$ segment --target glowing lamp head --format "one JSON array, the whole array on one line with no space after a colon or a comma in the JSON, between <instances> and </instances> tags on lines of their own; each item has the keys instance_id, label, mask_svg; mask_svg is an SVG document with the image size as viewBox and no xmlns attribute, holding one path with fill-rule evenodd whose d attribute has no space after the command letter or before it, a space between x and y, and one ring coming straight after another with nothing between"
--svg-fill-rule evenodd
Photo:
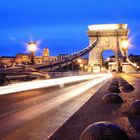
<instances>
[{"instance_id":1,"label":"glowing lamp head","mask_svg":"<svg viewBox=\"0 0 140 140\"><path fill-rule=\"evenodd\" d=\"M123 40L121 43L122 49L127 50L129 45L129 41L127 40Z\"/></svg>"},{"instance_id":2,"label":"glowing lamp head","mask_svg":"<svg viewBox=\"0 0 140 140\"><path fill-rule=\"evenodd\" d=\"M80 59L76 60L79 62L77 63L82 63L82 60Z\"/></svg>"},{"instance_id":3,"label":"glowing lamp head","mask_svg":"<svg viewBox=\"0 0 140 140\"><path fill-rule=\"evenodd\" d=\"M80 63L80 67L83 67L85 65L81 64Z\"/></svg>"},{"instance_id":4,"label":"glowing lamp head","mask_svg":"<svg viewBox=\"0 0 140 140\"><path fill-rule=\"evenodd\" d=\"M28 50L31 52L36 52L37 50L37 43L35 42L29 42L28 45Z\"/></svg>"},{"instance_id":5,"label":"glowing lamp head","mask_svg":"<svg viewBox=\"0 0 140 140\"><path fill-rule=\"evenodd\" d=\"M110 61L110 58L107 58L107 61Z\"/></svg>"},{"instance_id":6,"label":"glowing lamp head","mask_svg":"<svg viewBox=\"0 0 140 140\"><path fill-rule=\"evenodd\" d=\"M89 66L85 66L85 69L89 68L87 67Z\"/></svg>"}]
</instances>

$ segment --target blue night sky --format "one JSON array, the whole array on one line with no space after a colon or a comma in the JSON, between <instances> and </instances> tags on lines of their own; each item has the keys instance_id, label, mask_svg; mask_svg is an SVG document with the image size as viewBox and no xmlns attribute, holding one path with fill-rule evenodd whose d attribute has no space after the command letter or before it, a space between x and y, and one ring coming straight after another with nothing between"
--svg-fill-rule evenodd
<instances>
[{"instance_id":1,"label":"blue night sky","mask_svg":"<svg viewBox=\"0 0 140 140\"><path fill-rule=\"evenodd\" d=\"M88 29L88 25L94 24L115 23L127 23L131 29L130 35L132 47L129 51L135 54L140 54L140 18L140 0L78 0L68 0L70 1L62 0L5 0L1 1L0 8L0 56L3 55L12 56L19 52L23 53L27 52L26 47L24 42L28 42L32 39L37 41L37 39L41 41L37 55L41 55L41 52L44 47L48 47L50 49L51 55L56 55L60 53L71 53L80 50L88 45L88 38L86 32Z\"/></svg>"}]
</instances>

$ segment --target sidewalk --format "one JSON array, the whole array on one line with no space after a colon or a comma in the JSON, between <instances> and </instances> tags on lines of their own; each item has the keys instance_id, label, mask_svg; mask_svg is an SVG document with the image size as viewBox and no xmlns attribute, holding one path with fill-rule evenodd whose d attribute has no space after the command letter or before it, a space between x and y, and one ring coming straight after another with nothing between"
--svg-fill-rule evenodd
<instances>
[{"instance_id":1,"label":"sidewalk","mask_svg":"<svg viewBox=\"0 0 140 140\"><path fill-rule=\"evenodd\" d=\"M127 112L129 107L131 103L140 97L139 93L140 89L139 82L140 84L140 79L129 76L124 74L123 77L125 79L136 88L135 89L132 93L127 93L121 92L120 96L121 95L124 101L123 105L117 104L102 104L101 101L102 97L107 93L107 90L111 82L112 81L107 82L101 89L97 91L95 95L89 99L89 101L76 112L68 121L49 138L49 140L79 140L79 137L83 130L89 125L96 122L101 121L109 121L116 124L122 128L126 131L131 140L140 140L140 119L138 118L132 118L128 117Z\"/></svg>"}]
</instances>

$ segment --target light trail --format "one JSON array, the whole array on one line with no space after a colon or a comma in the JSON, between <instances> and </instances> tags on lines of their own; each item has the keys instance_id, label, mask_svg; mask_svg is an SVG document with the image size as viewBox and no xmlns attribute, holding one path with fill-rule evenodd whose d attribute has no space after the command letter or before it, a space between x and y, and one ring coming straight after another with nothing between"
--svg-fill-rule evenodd
<instances>
[{"instance_id":1,"label":"light trail","mask_svg":"<svg viewBox=\"0 0 140 140\"><path fill-rule=\"evenodd\" d=\"M11 93L19 92L24 91L40 88L49 87L59 85L60 85L62 88L64 84L73 83L71 82L76 82L84 80L88 80L97 78L101 77L110 78L111 76L111 74L93 74L91 75L75 76L67 77L52 79L45 80L33 81L29 82L21 83L14 84L2 87L0 87L0 95Z\"/></svg>"},{"instance_id":2,"label":"light trail","mask_svg":"<svg viewBox=\"0 0 140 140\"><path fill-rule=\"evenodd\" d=\"M93 95L94 95L99 88L103 85L109 77L109 75L106 75L100 77L94 76L98 78L94 78L71 86L63 89L59 89L55 91L54 92L58 95L54 97L39 103L38 105L38 103L28 107L26 104L26 102L21 102L22 105L26 107L27 108L22 109L22 108L17 111L16 110L12 110L6 114L5 118L2 122L1 120L0 130L1 132L6 133L8 130L12 130L11 131L18 127L43 114L52 112L52 115L50 116L47 115L48 118L45 117L46 125L47 123L47 128L49 128L48 132L47 130L46 138L52 133L57 130L60 126L61 125L75 112ZM57 115L55 117L54 114L55 110L57 113ZM88 92L90 93L85 93L90 89L92 88L93 89ZM11 111L15 111L15 113L11 113ZM47 93L47 89L46 91L45 95ZM61 107L61 109L58 108ZM73 76L76 77L78 76ZM70 111L69 109L70 106ZM45 129L41 130L42 131ZM46 129L45 132L46 134Z\"/></svg>"},{"instance_id":3,"label":"light trail","mask_svg":"<svg viewBox=\"0 0 140 140\"><path fill-rule=\"evenodd\" d=\"M19 118L22 119L26 116L23 115L26 114L28 112L29 117L30 115L30 119L32 119L44 113L53 109L58 106L62 105L62 104L67 102L79 96L94 86L95 86L100 83L108 79L109 78L105 76L105 77L98 78L93 80L91 80L85 83L78 86L79 87L75 86L74 86L73 90L69 90L64 93L63 93L60 95L49 100L38 105L36 105L22 112L22 115L18 115L23 117Z\"/></svg>"}]
</instances>

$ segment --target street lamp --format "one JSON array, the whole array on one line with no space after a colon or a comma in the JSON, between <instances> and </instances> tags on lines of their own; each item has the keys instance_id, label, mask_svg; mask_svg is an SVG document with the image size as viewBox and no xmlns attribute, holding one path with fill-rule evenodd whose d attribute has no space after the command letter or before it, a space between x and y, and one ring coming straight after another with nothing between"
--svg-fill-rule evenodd
<instances>
[{"instance_id":1,"label":"street lamp","mask_svg":"<svg viewBox=\"0 0 140 140\"><path fill-rule=\"evenodd\" d=\"M126 49L127 50L129 45L129 41L126 39L127 40L122 40L121 44L123 49Z\"/></svg>"},{"instance_id":2,"label":"street lamp","mask_svg":"<svg viewBox=\"0 0 140 140\"><path fill-rule=\"evenodd\" d=\"M83 64L82 64L82 59L79 58L79 59L77 59L77 61L80 67L82 68L82 71L83 71L83 68L82 68L83 67ZM82 67L81 67L82 66Z\"/></svg>"},{"instance_id":3,"label":"street lamp","mask_svg":"<svg viewBox=\"0 0 140 140\"><path fill-rule=\"evenodd\" d=\"M32 52L31 53L31 63L34 64L35 62L35 53L37 50L37 43L32 41L33 42L29 42L27 43L28 49L28 51Z\"/></svg>"},{"instance_id":4,"label":"street lamp","mask_svg":"<svg viewBox=\"0 0 140 140\"><path fill-rule=\"evenodd\" d=\"M122 40L121 43L121 47L123 51L124 55L124 63L126 60L127 56L127 52L129 44L129 42L126 38L125 40Z\"/></svg>"},{"instance_id":5,"label":"street lamp","mask_svg":"<svg viewBox=\"0 0 140 140\"><path fill-rule=\"evenodd\" d=\"M78 58L80 59L77 60L79 64L82 63L82 59Z\"/></svg>"},{"instance_id":6,"label":"street lamp","mask_svg":"<svg viewBox=\"0 0 140 140\"><path fill-rule=\"evenodd\" d=\"M93 70L94 64L90 64L91 68L91 72L93 72Z\"/></svg>"},{"instance_id":7,"label":"street lamp","mask_svg":"<svg viewBox=\"0 0 140 140\"><path fill-rule=\"evenodd\" d=\"M87 72L88 66L87 65L84 67L86 72Z\"/></svg>"},{"instance_id":8,"label":"street lamp","mask_svg":"<svg viewBox=\"0 0 140 140\"><path fill-rule=\"evenodd\" d=\"M111 61L110 60L110 58L107 58L107 62Z\"/></svg>"},{"instance_id":9,"label":"street lamp","mask_svg":"<svg viewBox=\"0 0 140 140\"><path fill-rule=\"evenodd\" d=\"M82 70L83 73L83 71L84 65L81 63L80 66Z\"/></svg>"}]
</instances>

